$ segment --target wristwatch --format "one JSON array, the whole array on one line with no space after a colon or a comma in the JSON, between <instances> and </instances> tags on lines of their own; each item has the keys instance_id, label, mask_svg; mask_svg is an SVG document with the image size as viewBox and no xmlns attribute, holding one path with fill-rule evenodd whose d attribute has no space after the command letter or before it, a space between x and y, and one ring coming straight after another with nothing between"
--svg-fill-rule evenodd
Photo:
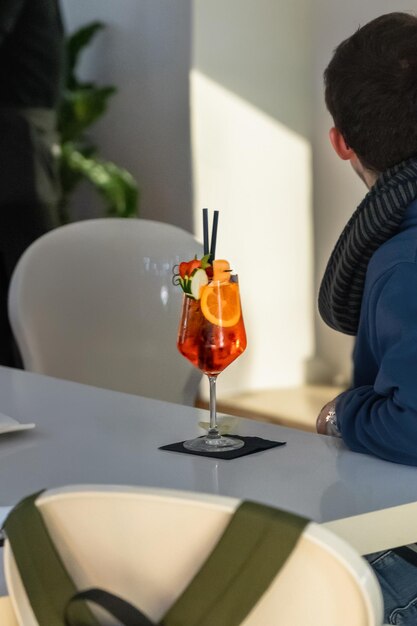
<instances>
[{"instance_id":1,"label":"wristwatch","mask_svg":"<svg viewBox=\"0 0 417 626\"><path fill-rule=\"evenodd\" d=\"M326 434L332 436L341 437L341 434L337 424L336 409L335 403L330 406L328 413L325 418L326 430Z\"/></svg>"}]
</instances>

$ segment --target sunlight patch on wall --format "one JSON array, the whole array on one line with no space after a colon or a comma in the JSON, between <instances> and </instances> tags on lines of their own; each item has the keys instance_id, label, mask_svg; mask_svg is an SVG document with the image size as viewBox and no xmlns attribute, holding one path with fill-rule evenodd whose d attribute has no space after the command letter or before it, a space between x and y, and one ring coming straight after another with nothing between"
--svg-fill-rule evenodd
<instances>
[{"instance_id":1,"label":"sunlight patch on wall","mask_svg":"<svg viewBox=\"0 0 417 626\"><path fill-rule=\"evenodd\" d=\"M202 239L201 208L206 207L220 210L216 258L227 258L238 272L244 316L248 337L247 352L219 377L218 397L249 390L297 385L303 382L305 359L313 354L313 297L311 179L311 147L305 139L194 69L191 73L191 98L195 233Z\"/></svg>"}]
</instances>

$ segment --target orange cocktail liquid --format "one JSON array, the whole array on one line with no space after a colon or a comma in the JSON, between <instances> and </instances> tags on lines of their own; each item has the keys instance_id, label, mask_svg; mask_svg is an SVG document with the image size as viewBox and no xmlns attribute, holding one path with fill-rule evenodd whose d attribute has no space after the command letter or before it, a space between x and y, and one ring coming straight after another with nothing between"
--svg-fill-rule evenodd
<instances>
[{"instance_id":1,"label":"orange cocktail liquid","mask_svg":"<svg viewBox=\"0 0 417 626\"><path fill-rule=\"evenodd\" d=\"M245 350L247 342L244 324L241 316L235 325L227 327L218 326L208 321L204 316L201 310L199 301L185 296L184 300L177 342L177 346L182 355L186 357L194 366L210 376L215 376L221 372Z\"/></svg>"}]
</instances>

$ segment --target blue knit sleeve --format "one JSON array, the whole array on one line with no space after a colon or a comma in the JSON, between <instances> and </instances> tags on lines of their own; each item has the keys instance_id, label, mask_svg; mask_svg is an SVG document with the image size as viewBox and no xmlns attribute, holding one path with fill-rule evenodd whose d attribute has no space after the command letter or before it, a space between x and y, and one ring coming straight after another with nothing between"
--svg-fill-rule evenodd
<instances>
[{"instance_id":1,"label":"blue knit sleeve","mask_svg":"<svg viewBox=\"0 0 417 626\"><path fill-rule=\"evenodd\" d=\"M352 450L368 453L390 461L412 465L417 465L417 267L415 263L404 262L398 264L383 280L385 284L378 286L378 294L374 298L370 297L368 309L366 313L371 347L379 367L374 385L355 388L343 393L338 399L336 404L338 423L343 439Z\"/></svg>"}]
</instances>

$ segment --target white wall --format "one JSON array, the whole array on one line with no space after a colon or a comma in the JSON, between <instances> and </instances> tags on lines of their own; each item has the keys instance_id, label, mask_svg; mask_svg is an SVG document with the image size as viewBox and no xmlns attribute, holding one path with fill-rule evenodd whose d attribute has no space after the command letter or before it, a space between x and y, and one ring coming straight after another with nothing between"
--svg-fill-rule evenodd
<instances>
[{"instance_id":1,"label":"white wall","mask_svg":"<svg viewBox=\"0 0 417 626\"><path fill-rule=\"evenodd\" d=\"M201 206L220 210L216 258L227 258L239 275L244 316L248 337L248 349L238 362L222 373L219 382L219 396L254 389L301 384L304 377L304 362L313 352L313 316L311 272L312 246L312 232L310 198L311 148L305 139L195 70L192 81L195 206L196 229L201 237Z\"/></svg>"},{"instance_id":2,"label":"white wall","mask_svg":"<svg viewBox=\"0 0 417 626\"><path fill-rule=\"evenodd\" d=\"M301 384L304 378L304 362L314 351L313 326L311 173L309 80L310 37L309 0L280 1L220 0L195 0L193 29L192 116L193 159L196 231L201 234L201 208L220 209L217 257L228 259L239 274L244 315L248 336L247 352L219 377L219 396L254 389Z\"/></svg>"},{"instance_id":3,"label":"white wall","mask_svg":"<svg viewBox=\"0 0 417 626\"><path fill-rule=\"evenodd\" d=\"M309 0L228 0L194 0L193 29L193 65L198 71L237 95L244 100L302 136L308 137L311 132L310 100L311 96L311 45L313 35L311 25L314 6Z\"/></svg>"},{"instance_id":4,"label":"white wall","mask_svg":"<svg viewBox=\"0 0 417 626\"><path fill-rule=\"evenodd\" d=\"M189 105L189 77L191 46L191 0L61 0L66 26L69 32L93 20L103 21L107 26L105 31L98 34L92 45L86 50L81 62L82 76L101 83L117 85L119 92L111 101L108 113L93 127L92 135L99 145L103 156L128 169L138 181L142 194L141 217L174 223L188 230L192 229L192 201ZM75 215L98 213L95 195L84 191L77 199L78 203L89 205L76 207Z\"/></svg>"}]
</instances>

